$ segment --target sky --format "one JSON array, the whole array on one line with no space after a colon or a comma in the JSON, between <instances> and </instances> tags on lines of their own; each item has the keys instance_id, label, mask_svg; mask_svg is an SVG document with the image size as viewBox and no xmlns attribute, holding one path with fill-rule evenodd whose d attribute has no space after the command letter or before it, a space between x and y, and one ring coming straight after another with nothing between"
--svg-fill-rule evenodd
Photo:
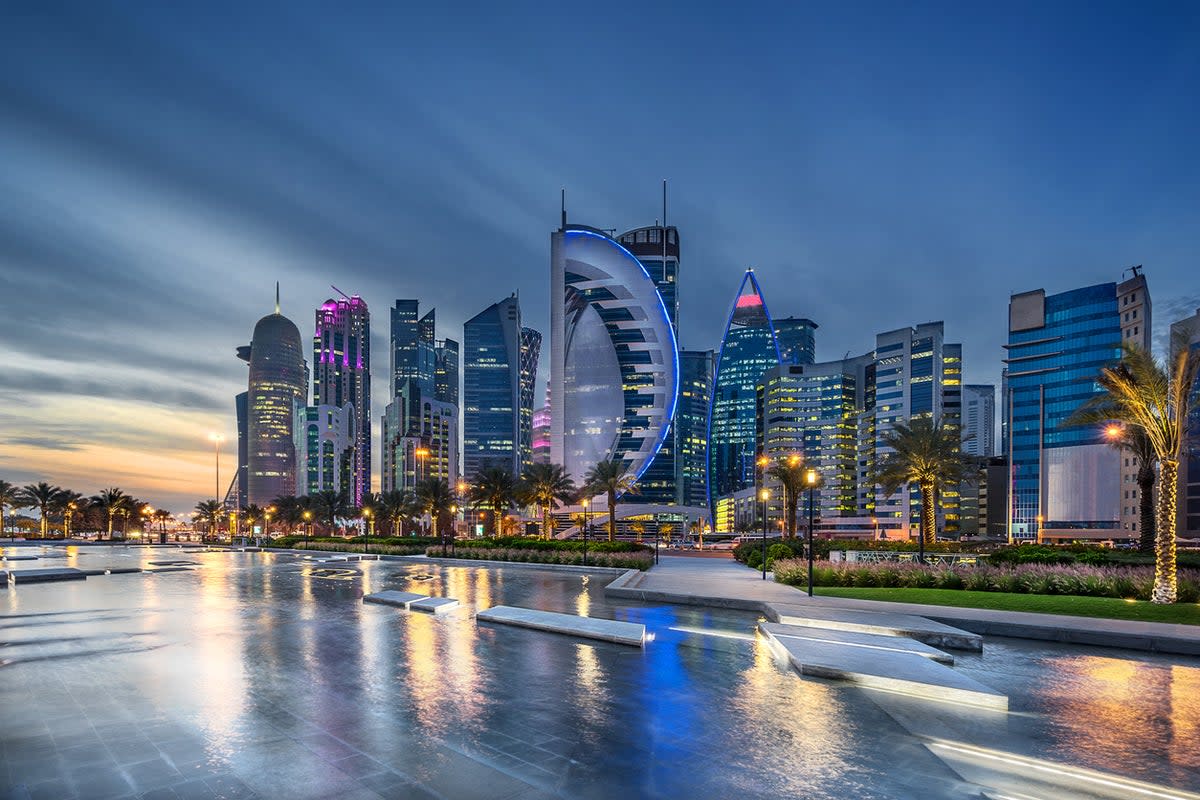
<instances>
[{"instance_id":1,"label":"sky","mask_svg":"<svg viewBox=\"0 0 1200 800\"><path fill-rule=\"evenodd\" d=\"M870 350L877 332L944 319L947 341L962 341L966 382L999 383L1009 294L1044 287L1049 293L1120 279L1125 266L1144 264L1158 332L1200 307L1200 162L1200 8L1193 4L715 4L446 4L413 10L403 3L114 3L6 3L0 40L0 339L10 364L0 379L0 478L20 484L43 479L88 494L112 485L179 513L212 494L215 460L209 433L223 434L222 485L236 468L234 395L246 387L246 365L234 357L281 287L283 312L311 337L314 309L338 288L365 298L373 314L376 425L387 401L388 307L401 296L438 309L439 335L461 339L462 322L512 292L519 292L525 324L547 330L550 240L565 187L570 221L623 231L661 218L661 180L669 180L668 222L681 229L681 344L688 349L716 347L743 269L754 267L773 315L815 319L819 361Z\"/></svg>"}]
</instances>

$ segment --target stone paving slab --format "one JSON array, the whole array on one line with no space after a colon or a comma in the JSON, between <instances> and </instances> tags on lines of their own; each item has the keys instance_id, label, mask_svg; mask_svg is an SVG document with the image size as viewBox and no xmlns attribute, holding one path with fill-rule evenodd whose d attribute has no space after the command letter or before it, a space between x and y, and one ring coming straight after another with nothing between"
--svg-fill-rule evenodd
<instances>
[{"instance_id":1,"label":"stone paving slab","mask_svg":"<svg viewBox=\"0 0 1200 800\"><path fill-rule=\"evenodd\" d=\"M83 571L73 568L43 568L39 569L15 570L9 572L9 581L15 584L75 580L86 580L87 576Z\"/></svg>"},{"instance_id":2,"label":"stone paving slab","mask_svg":"<svg viewBox=\"0 0 1200 800\"><path fill-rule=\"evenodd\" d=\"M645 626L641 624L598 618L509 606L496 606L477 613L478 620L576 636L629 645L643 647L645 640Z\"/></svg>"},{"instance_id":3,"label":"stone paving slab","mask_svg":"<svg viewBox=\"0 0 1200 800\"><path fill-rule=\"evenodd\" d=\"M363 602L388 605L407 609L412 602L426 599L430 599L428 595L394 590L386 590L381 592L374 593L363 597Z\"/></svg>"},{"instance_id":4,"label":"stone paving slab","mask_svg":"<svg viewBox=\"0 0 1200 800\"><path fill-rule=\"evenodd\" d=\"M430 597L410 602L408 606L409 610L435 614L439 614L446 613L460 606L457 599L442 597Z\"/></svg>"},{"instance_id":5,"label":"stone paving slab","mask_svg":"<svg viewBox=\"0 0 1200 800\"><path fill-rule=\"evenodd\" d=\"M198 562L186 560L169 560L167 561L153 561L147 562L153 566L185 566L190 565L199 566Z\"/></svg>"},{"instance_id":6,"label":"stone paving slab","mask_svg":"<svg viewBox=\"0 0 1200 800\"><path fill-rule=\"evenodd\" d=\"M907 637L934 647L956 649L977 652L982 651L982 639L980 635L914 615L869 611L803 604L768 603L768 607L777 622L785 624L854 631L887 636Z\"/></svg>"},{"instance_id":7,"label":"stone paving slab","mask_svg":"<svg viewBox=\"0 0 1200 800\"><path fill-rule=\"evenodd\" d=\"M143 574L146 572L139 567L110 567L112 568L82 570L88 577L97 576L123 574Z\"/></svg>"},{"instance_id":8,"label":"stone paving slab","mask_svg":"<svg viewBox=\"0 0 1200 800\"><path fill-rule=\"evenodd\" d=\"M896 692L928 699L977 706L1000 711L1008 711L1008 697L963 674L923 656L908 652L877 650L833 642L776 635L764 629L773 646L786 655L792 665L803 675L844 681L864 687Z\"/></svg>"},{"instance_id":9,"label":"stone paving slab","mask_svg":"<svg viewBox=\"0 0 1200 800\"><path fill-rule=\"evenodd\" d=\"M836 629L826 629L807 626L797 626L778 623L762 622L759 629L778 637L787 637L830 642L871 649L912 653L948 665L953 665L955 659L950 654L910 638L883 635Z\"/></svg>"},{"instance_id":10,"label":"stone paving slab","mask_svg":"<svg viewBox=\"0 0 1200 800\"><path fill-rule=\"evenodd\" d=\"M38 556L22 555L10 555L2 557L4 561L29 561L38 560Z\"/></svg>"},{"instance_id":11,"label":"stone paving slab","mask_svg":"<svg viewBox=\"0 0 1200 800\"><path fill-rule=\"evenodd\" d=\"M145 570L145 572L152 573L162 573L186 571L195 571L191 568L186 566L163 566Z\"/></svg>"}]
</instances>

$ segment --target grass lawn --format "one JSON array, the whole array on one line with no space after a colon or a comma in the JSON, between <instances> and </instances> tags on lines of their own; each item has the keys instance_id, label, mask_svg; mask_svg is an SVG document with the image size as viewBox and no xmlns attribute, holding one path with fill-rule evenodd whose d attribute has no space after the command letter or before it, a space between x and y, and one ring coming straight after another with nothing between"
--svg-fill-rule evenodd
<instances>
[{"instance_id":1,"label":"grass lawn","mask_svg":"<svg viewBox=\"0 0 1200 800\"><path fill-rule=\"evenodd\" d=\"M1143 601L1129 601L1117 598L1026 594L936 589L896 588L817 587L814 593L825 596L922 604L1118 619L1200 625L1200 604L1157 605Z\"/></svg>"}]
</instances>

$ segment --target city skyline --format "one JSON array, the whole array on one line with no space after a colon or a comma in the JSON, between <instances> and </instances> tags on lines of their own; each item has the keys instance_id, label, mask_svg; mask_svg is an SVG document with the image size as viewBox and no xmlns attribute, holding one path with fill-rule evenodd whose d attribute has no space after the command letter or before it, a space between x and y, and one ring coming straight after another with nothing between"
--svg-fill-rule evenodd
<instances>
[{"instance_id":1,"label":"city skyline","mask_svg":"<svg viewBox=\"0 0 1200 800\"><path fill-rule=\"evenodd\" d=\"M284 315L304 325L334 284L350 286L377 309L408 296L437 306L450 332L497 296L519 290L527 325L548 331L545 231L553 225L563 185L574 216L625 231L660 215L659 179L670 180L671 220L689 240L680 289L680 346L691 350L717 347L728 298L745 267L756 268L777 315L808 318L819 324L818 360L863 350L875 332L940 319L964 346L965 382L999 385L1008 296L1042 286L1051 294L1113 278L1127 265L1142 264L1155 287L1156 337L1200 305L1194 280L1196 171L1184 133L1194 112L1174 104L1199 71L1186 57L1195 20L1109 15L1102 20L1041 11L1041 35L1029 38L1025 19L948 20L933 29L885 13L876 32L865 33L865 11L810 20L793 9L767 23L733 19L726 34L697 33L730 57L707 65L679 41L622 29L628 59L616 67L600 47L561 37L566 21L538 19L536 56L494 45L531 21L519 13L465 33L460 60L418 50L395 56L383 35L344 19L315 48L326 60L315 68L303 46L325 23L299 12L276 37L270 14L247 11L243 38L217 32L202 10L91 11L78 8L79 27L64 27L51 8L13 13L0 54L0 94L10 112L0 124L0 140L11 155L0 170L6 198L0 231L0 274L19 297L0 324L14 357L0 422L0 471L16 484L44 478L89 493L112 484L181 513L212 492L211 432L222 434L222 484L236 469L236 423L230 399L245 387L245 367L229 355L267 308L278 279ZM772 28L804 30L796 56L755 54L743 39L781 43ZM867 47L896 74L879 75L839 48L852 40ZM450 23L433 12L405 28L440 41ZM635 130L616 127L603 108L619 98L623 114L648 111ZM470 93L470 109L441 101L482 81L503 90ZM662 76L666 107L644 85L647 73ZM387 380L376 380L373 408L385 408ZM543 57L572 64L560 75L544 71ZM377 325L371 347L387 353L387 331ZM380 99L404 97L403 118ZM389 77L401 73L432 75L415 84ZM689 125L707 132L702 139L678 136ZM752 108L757 122L753 136L742 122ZM596 20L598 41L616 21ZM905 44L919 35L928 58ZM716 121L691 108L721 108ZM567 144L588 143L588 159ZM329 82L355 91L325 93ZM480 130L480 116L502 120ZM944 71L947 55L962 68Z\"/></svg>"}]
</instances>

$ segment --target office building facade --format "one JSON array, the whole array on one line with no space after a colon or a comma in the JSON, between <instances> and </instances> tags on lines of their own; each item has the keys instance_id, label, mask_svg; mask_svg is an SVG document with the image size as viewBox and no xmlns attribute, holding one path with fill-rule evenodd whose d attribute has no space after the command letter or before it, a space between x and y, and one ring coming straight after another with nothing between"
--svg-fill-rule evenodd
<instances>
[{"instance_id":1,"label":"office building facade","mask_svg":"<svg viewBox=\"0 0 1200 800\"><path fill-rule=\"evenodd\" d=\"M350 498L355 487L355 454L358 443L356 427L357 414L353 404L348 403L341 407L330 405L308 406L300 410L296 425L297 479L297 494L309 495L322 491L345 492Z\"/></svg>"},{"instance_id":2,"label":"office building facade","mask_svg":"<svg viewBox=\"0 0 1200 800\"><path fill-rule=\"evenodd\" d=\"M542 342L542 334L532 328L522 327L521 334L519 376L519 425L520 459L522 471L533 464L534 398L535 400L537 372Z\"/></svg>"},{"instance_id":3,"label":"office building facade","mask_svg":"<svg viewBox=\"0 0 1200 800\"><path fill-rule=\"evenodd\" d=\"M707 450L708 442L707 421L712 392L715 363L714 350L680 350L680 384L678 405L674 424L675 472L676 504L691 507L707 507Z\"/></svg>"},{"instance_id":4,"label":"office building facade","mask_svg":"<svg viewBox=\"0 0 1200 800\"><path fill-rule=\"evenodd\" d=\"M313 341L313 406L340 409L350 406L352 416L354 439L350 459L351 481L344 487L356 508L371 491L372 450L370 316L366 303L358 296L344 296L336 300L330 298L316 311L315 330Z\"/></svg>"},{"instance_id":5,"label":"office building facade","mask_svg":"<svg viewBox=\"0 0 1200 800\"><path fill-rule=\"evenodd\" d=\"M815 362L815 332L818 325L808 318L787 317L773 320L775 332L782 364L811 364Z\"/></svg>"},{"instance_id":6,"label":"office building facade","mask_svg":"<svg viewBox=\"0 0 1200 800\"><path fill-rule=\"evenodd\" d=\"M468 481L483 470L495 467L501 468L518 477L522 472L521 436L521 365L522 345L520 305L514 294L490 306L465 323L463 339L463 471Z\"/></svg>"},{"instance_id":7,"label":"office building facade","mask_svg":"<svg viewBox=\"0 0 1200 800\"><path fill-rule=\"evenodd\" d=\"M1185 443L1179 469L1177 531L1180 538L1200 538L1200 381L1198 381L1192 395L1193 408L1190 416L1189 435ZM1194 350L1200 350L1200 308L1195 315L1171 324L1171 353L1176 353L1176 348L1185 347Z\"/></svg>"},{"instance_id":8,"label":"office building facade","mask_svg":"<svg viewBox=\"0 0 1200 800\"><path fill-rule=\"evenodd\" d=\"M640 482L668 438L675 415L679 378L678 349L671 317L656 282L636 256L604 232L584 226L567 225L564 212L563 227L551 235L551 455L579 484L588 470L602 460L618 460Z\"/></svg>"},{"instance_id":9,"label":"office building facade","mask_svg":"<svg viewBox=\"0 0 1200 800\"><path fill-rule=\"evenodd\" d=\"M1115 536L1137 538L1136 465L1124 466L1125 455L1104 442L1100 425L1067 426L1067 419L1100 391L1095 379L1101 369L1119 361L1122 342L1133 342L1148 349L1151 339L1151 305L1145 276L1138 274L1120 283L1105 283L1047 296L1043 289L1013 295L1010 299L1004 406L1006 420L1004 449L1010 464L1009 536L1016 539L1036 539L1042 530L1079 530L1078 536Z\"/></svg>"},{"instance_id":10,"label":"office building facade","mask_svg":"<svg viewBox=\"0 0 1200 800\"><path fill-rule=\"evenodd\" d=\"M962 398L963 444L963 452L978 458L987 458L995 455L995 411L996 387L992 385L975 385L964 385Z\"/></svg>"}]
</instances>

